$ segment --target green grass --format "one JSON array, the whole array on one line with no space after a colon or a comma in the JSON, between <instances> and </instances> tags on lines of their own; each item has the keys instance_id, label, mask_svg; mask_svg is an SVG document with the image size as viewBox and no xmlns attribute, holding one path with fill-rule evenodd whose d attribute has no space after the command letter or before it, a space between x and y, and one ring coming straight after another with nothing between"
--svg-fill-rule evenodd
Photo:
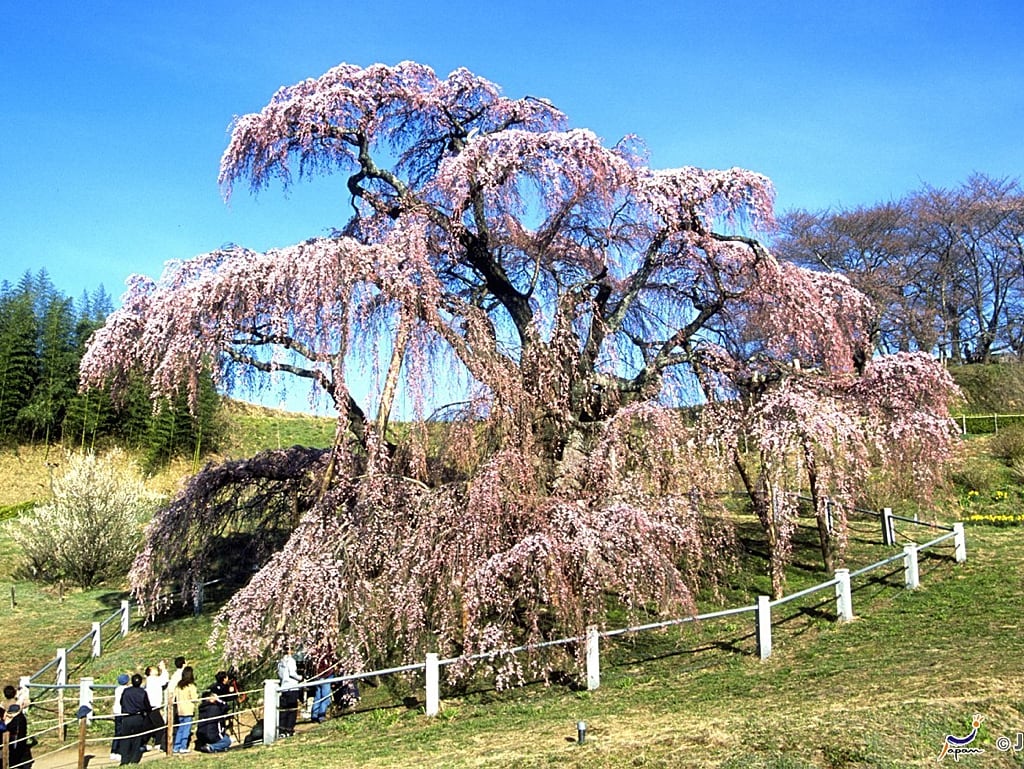
<instances>
[{"instance_id":1,"label":"green grass","mask_svg":"<svg viewBox=\"0 0 1024 769\"><path fill-rule=\"evenodd\" d=\"M1020 766L1019 759L995 750L995 737L1017 733L1024 717L1024 677L1019 664L1024 648L1018 627L1023 594L1024 554L1012 529L969 528L969 561L957 566L948 557L922 560L922 589L910 593L899 586L902 576L883 582L860 578L854 582L855 622L837 624L828 608L810 612L816 598L777 617L772 658L761 662L752 649L753 618L745 615L603 645L602 687L593 693L537 684L506 692L482 690L444 701L440 717L428 720L419 709L388 700L385 689L367 690L360 710L271 746L222 756L217 765L229 769L261 762L284 769L314 765L336 767L434 766L439 767L771 767L907 767L932 765L947 733L965 734L974 711L986 716L980 740L986 767ZM577 720L589 724L586 744L575 744ZM876 548L860 542L853 547L865 554Z\"/></svg>"},{"instance_id":2,"label":"green grass","mask_svg":"<svg viewBox=\"0 0 1024 769\"><path fill-rule=\"evenodd\" d=\"M1020 759L994 749L997 736L1014 736L1024 723L1024 650L1019 614L1024 601L1024 550L1018 540L1021 529L968 526L968 562L957 566L948 554L921 557L922 589L903 590L901 570L886 578L871 573L853 581L854 622L836 623L831 593L823 592L775 609L772 658L762 662L756 655L753 615L739 615L674 629L602 640L602 687L594 692L538 683L502 693L486 687L443 700L441 716L428 720L419 701L403 704L402 694L423 698L417 682L408 692L366 687L359 711L304 730L297 738L217 758L220 768L249 767L258 761L278 768L427 766L448 767L766 767L913 767L933 764L946 733L966 734L973 712L985 715L980 743L986 767L1021 766ZM206 616L165 621L132 633L128 642L116 643L90 671L99 680L111 680L115 672L186 652L205 682L219 665L203 645L210 626ZM878 546L874 520L856 524L850 547L850 566L872 563L892 551ZM813 552L801 549L789 577L790 592L822 580ZM67 613L89 612L90 602L104 603L102 592L65 597ZM755 591L744 593L744 579L737 576L725 605L752 604ZM577 720L589 724L586 744L575 744ZM801 542L812 542L811 531L802 531Z\"/></svg>"},{"instance_id":3,"label":"green grass","mask_svg":"<svg viewBox=\"0 0 1024 769\"><path fill-rule=\"evenodd\" d=\"M752 613L602 641L602 687L594 692L538 683L502 693L483 685L462 695L443 698L441 715L431 720L422 714L422 682L364 688L359 709L271 746L231 752L215 760L224 769L262 764L276 768L429 766L434 767L726 767L730 769L909 767L933 765L947 733L966 734L973 712L985 716L978 742L986 754L961 758L960 765L1024 767L1024 756L998 752L994 740L1024 731L1024 651L1020 615L1024 602L1024 527L968 525L968 562L957 566L944 545L939 556L921 555L921 590L905 591L898 565L853 580L854 622L837 624L831 591L818 593L774 610L773 655L763 662L757 656ZM0 670L4 683L36 669L116 608L123 595L117 586L87 592L46 588L27 582L7 582L1 597L8 629ZM221 664L206 646L214 605L201 617L184 616L134 628L128 640L109 642L101 659L73 670L72 681L85 674L110 683L117 673L185 653L203 684ZM724 607L750 605L767 587L756 524L740 518L740 536L745 545L744 568L724 586ZM991 497L1002 487L1020 494L994 462L984 471L1000 476L987 492L966 499L966 486L950 497L948 512L933 513L940 521L1003 510L1006 500ZM789 593L825 580L811 528L802 528L788 575ZM855 569L894 552L879 545L879 521L867 517L852 522L847 565ZM282 422L245 431L243 419L235 430L240 451L276 436ZM6 530L17 518L0 522L0 558L11 565L17 557ZM968 446L976 461L985 464L985 443L972 440ZM586 744L575 744L578 720L589 724ZM902 527L899 532L922 541L932 535ZM707 599L698 606L703 613L720 607ZM18 604L11 608L7 592L13 583ZM89 734L102 735L107 725L96 722ZM104 755L103 744L89 752Z\"/></svg>"},{"instance_id":4,"label":"green grass","mask_svg":"<svg viewBox=\"0 0 1024 769\"><path fill-rule=\"evenodd\" d=\"M226 406L228 426L223 442L224 455L247 457L265 449L287 448L296 445L319 447L328 447L332 445L336 423L333 418L317 417L296 413L280 411L229 400Z\"/></svg>"},{"instance_id":5,"label":"green grass","mask_svg":"<svg viewBox=\"0 0 1024 769\"><path fill-rule=\"evenodd\" d=\"M965 400L962 411L967 415L1015 414L1024 413L1024 366L1012 363L976 364L949 367L950 373L964 394Z\"/></svg>"},{"instance_id":6,"label":"green grass","mask_svg":"<svg viewBox=\"0 0 1024 769\"><path fill-rule=\"evenodd\" d=\"M797 608L775 628L773 657L761 662L752 651L753 618L743 615L684 630L649 634L630 643L606 644L601 689L591 693L538 685L503 693L488 691L445 701L440 718L428 719L415 709L384 707L340 718L264 751L275 767L330 766L567 767L893 767L925 766L934 763L946 733L965 734L974 711L986 716L980 744L985 748L984 766L1021 766L993 747L996 736L1016 734L1024 716L1024 678L1019 663L1024 647L1019 631L1024 553L1011 529L970 528L968 563L956 566L947 558L922 560L922 589L911 593L899 586L902 574L884 584L862 577L854 582L855 622L837 625L828 607L818 614ZM244 753L223 758L222 767L250 766L254 756ZM577 720L588 722L587 743L574 744Z\"/></svg>"}]
</instances>

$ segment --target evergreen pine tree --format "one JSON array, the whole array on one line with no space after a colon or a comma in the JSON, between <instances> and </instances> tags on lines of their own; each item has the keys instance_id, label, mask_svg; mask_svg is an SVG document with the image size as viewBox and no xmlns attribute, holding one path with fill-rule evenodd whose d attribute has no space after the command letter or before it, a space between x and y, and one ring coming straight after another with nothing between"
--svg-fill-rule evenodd
<instances>
[{"instance_id":1,"label":"evergreen pine tree","mask_svg":"<svg viewBox=\"0 0 1024 769\"><path fill-rule=\"evenodd\" d=\"M77 384L77 373L80 351L76 350L75 325L72 300L60 295L40 281L39 286L49 293L39 317L37 348L38 374L29 403L18 412L18 420L23 426L23 430L32 440L41 440L47 444L60 437L60 429L69 403L75 395ZM37 296L37 307L41 303Z\"/></svg>"},{"instance_id":2,"label":"evergreen pine tree","mask_svg":"<svg viewBox=\"0 0 1024 769\"><path fill-rule=\"evenodd\" d=\"M36 339L36 320L34 312L32 295L22 287L15 289L5 280L0 287L0 439L6 442L17 440L16 419L19 412L29 404L37 374Z\"/></svg>"}]
</instances>

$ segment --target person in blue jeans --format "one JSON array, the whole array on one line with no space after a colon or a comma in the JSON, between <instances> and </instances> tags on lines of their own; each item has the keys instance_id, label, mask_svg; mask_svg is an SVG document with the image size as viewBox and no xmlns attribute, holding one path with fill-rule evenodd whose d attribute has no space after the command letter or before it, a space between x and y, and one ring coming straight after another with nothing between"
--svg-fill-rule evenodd
<instances>
[{"instance_id":1,"label":"person in blue jeans","mask_svg":"<svg viewBox=\"0 0 1024 769\"><path fill-rule=\"evenodd\" d=\"M332 699L332 689L330 683L317 683L314 688L314 698L310 714L310 720L317 723L321 723L326 720L326 714Z\"/></svg>"},{"instance_id":2,"label":"person in blue jeans","mask_svg":"<svg viewBox=\"0 0 1024 769\"><path fill-rule=\"evenodd\" d=\"M198 708L198 724L196 732L196 749L201 752L213 753L226 751L232 745L232 739L226 732L222 715L223 711L223 704L217 694L208 690L203 692Z\"/></svg>"},{"instance_id":3,"label":"person in blue jeans","mask_svg":"<svg viewBox=\"0 0 1024 769\"><path fill-rule=\"evenodd\" d=\"M318 723L325 721L328 708L332 700L332 688L330 684L320 681L333 673L335 665L327 663L323 658L316 663L315 679L308 682L312 685L313 695L313 701L310 711L310 721Z\"/></svg>"},{"instance_id":4,"label":"person in blue jeans","mask_svg":"<svg viewBox=\"0 0 1024 769\"><path fill-rule=\"evenodd\" d=\"M193 668L186 665L182 670L181 677L173 693L173 702L175 707L176 717L173 751L178 754L190 752L188 746L191 734L197 699L197 688L195 684Z\"/></svg>"}]
</instances>

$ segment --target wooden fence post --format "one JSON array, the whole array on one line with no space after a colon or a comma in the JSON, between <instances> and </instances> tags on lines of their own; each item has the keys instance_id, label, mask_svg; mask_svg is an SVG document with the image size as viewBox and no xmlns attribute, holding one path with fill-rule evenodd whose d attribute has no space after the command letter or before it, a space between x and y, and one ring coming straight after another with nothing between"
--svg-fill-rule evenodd
<instances>
[{"instance_id":1,"label":"wooden fence post","mask_svg":"<svg viewBox=\"0 0 1024 769\"><path fill-rule=\"evenodd\" d=\"M173 697L174 699L174 692L169 689L164 690L164 710L165 732L165 755L169 757L173 756L175 723Z\"/></svg>"},{"instance_id":2,"label":"wooden fence post","mask_svg":"<svg viewBox=\"0 0 1024 769\"><path fill-rule=\"evenodd\" d=\"M2 753L0 753L0 766L4 769L9 769L10 763L10 745L9 747L10 734L5 730L2 735Z\"/></svg>"},{"instance_id":3,"label":"wooden fence post","mask_svg":"<svg viewBox=\"0 0 1024 769\"><path fill-rule=\"evenodd\" d=\"M904 546L904 557L905 587L912 590L919 588L920 584L918 556L918 546L913 543Z\"/></svg>"},{"instance_id":4,"label":"wooden fence post","mask_svg":"<svg viewBox=\"0 0 1024 769\"><path fill-rule=\"evenodd\" d=\"M770 657L772 648L771 627L771 600L769 596L760 595L758 599L756 612L757 632L757 642L759 657L763 660Z\"/></svg>"},{"instance_id":5,"label":"wooden fence post","mask_svg":"<svg viewBox=\"0 0 1024 769\"><path fill-rule=\"evenodd\" d=\"M79 706L77 714L79 723L78 746L78 769L85 769L86 765L85 759L87 728L90 714L94 712L93 705L93 677L82 677L79 684Z\"/></svg>"},{"instance_id":6,"label":"wooden fence post","mask_svg":"<svg viewBox=\"0 0 1024 769\"><path fill-rule=\"evenodd\" d=\"M437 716L439 712L439 659L437 653L427 653L425 661L425 714L429 717Z\"/></svg>"},{"instance_id":7,"label":"wooden fence post","mask_svg":"<svg viewBox=\"0 0 1024 769\"><path fill-rule=\"evenodd\" d=\"M64 700L64 688L67 684L67 652L66 648L59 648L57 651L57 661L56 684L59 687L57 691L57 729L59 738L62 743L66 740L66 730Z\"/></svg>"},{"instance_id":8,"label":"wooden fence post","mask_svg":"<svg viewBox=\"0 0 1024 769\"><path fill-rule=\"evenodd\" d=\"M77 756L77 769L86 769L87 765L86 760L86 750L87 728L88 719L80 713L79 716L78 751Z\"/></svg>"},{"instance_id":9,"label":"wooden fence post","mask_svg":"<svg viewBox=\"0 0 1024 769\"><path fill-rule=\"evenodd\" d=\"M848 622L853 620L852 601L852 595L849 569L845 568L835 569L835 577L837 581L835 589L837 612L838 621Z\"/></svg>"},{"instance_id":10,"label":"wooden fence post","mask_svg":"<svg viewBox=\"0 0 1024 769\"><path fill-rule=\"evenodd\" d=\"M966 562L967 558L966 541L964 527L962 522L953 523L955 554L955 559L957 563L961 563Z\"/></svg>"},{"instance_id":11,"label":"wooden fence post","mask_svg":"<svg viewBox=\"0 0 1024 769\"><path fill-rule=\"evenodd\" d=\"M596 626L591 625L587 627L586 641L585 643L586 665L587 687L588 691L594 691L600 687L600 665L599 632Z\"/></svg>"},{"instance_id":12,"label":"wooden fence post","mask_svg":"<svg viewBox=\"0 0 1024 769\"><path fill-rule=\"evenodd\" d=\"M895 531L892 508L884 508L882 512L882 536L883 544L887 546L895 546Z\"/></svg>"},{"instance_id":13,"label":"wooden fence post","mask_svg":"<svg viewBox=\"0 0 1024 769\"><path fill-rule=\"evenodd\" d=\"M127 636L129 631L131 611L130 605L130 601L126 600L122 600L120 606L120 633L122 638Z\"/></svg>"},{"instance_id":14,"label":"wooden fence post","mask_svg":"<svg viewBox=\"0 0 1024 769\"><path fill-rule=\"evenodd\" d=\"M277 679L266 679L264 682L263 745L270 745L274 743L277 737L278 715L279 683Z\"/></svg>"}]
</instances>

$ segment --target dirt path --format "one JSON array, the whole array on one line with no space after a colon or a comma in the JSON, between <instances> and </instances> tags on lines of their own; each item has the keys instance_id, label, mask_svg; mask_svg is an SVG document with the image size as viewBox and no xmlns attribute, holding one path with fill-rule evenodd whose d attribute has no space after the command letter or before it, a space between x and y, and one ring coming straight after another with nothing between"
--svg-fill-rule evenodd
<instances>
[{"instance_id":1,"label":"dirt path","mask_svg":"<svg viewBox=\"0 0 1024 769\"><path fill-rule=\"evenodd\" d=\"M34 758L33 769L77 769L79 762L78 748L77 743L70 742L64 747L55 751L46 751L42 745L33 750ZM84 766L88 769L96 769L119 766L119 761L110 761L110 738L86 740ZM257 720L251 711L239 711L238 717L237 733L241 736L247 734ZM166 753L150 749L142 755L142 763L150 764L168 757ZM176 762L183 760L205 759L207 754L194 751L188 754L172 756ZM314 725L309 724L297 724L296 732L304 731Z\"/></svg>"}]
</instances>

